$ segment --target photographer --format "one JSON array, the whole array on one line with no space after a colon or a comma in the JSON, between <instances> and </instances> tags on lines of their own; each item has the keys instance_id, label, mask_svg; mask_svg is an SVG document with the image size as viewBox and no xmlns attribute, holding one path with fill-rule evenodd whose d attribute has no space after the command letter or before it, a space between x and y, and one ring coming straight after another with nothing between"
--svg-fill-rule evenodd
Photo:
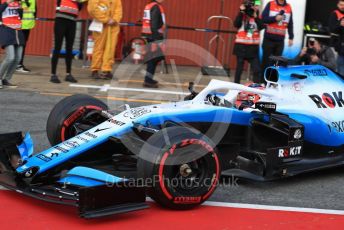
<instances>
[{"instance_id":1,"label":"photographer","mask_svg":"<svg viewBox=\"0 0 344 230\"><path fill-rule=\"evenodd\" d=\"M322 65L333 70L337 69L336 68L336 61L335 54L331 48L326 46L322 44L317 40L313 38L311 38L308 43L308 46L302 49L301 53L295 58L294 62L297 64L315 65L316 64Z\"/></svg>"},{"instance_id":2,"label":"photographer","mask_svg":"<svg viewBox=\"0 0 344 230\"><path fill-rule=\"evenodd\" d=\"M1 0L0 9L0 16L1 14L0 23L0 46L5 49L6 55L0 67L0 88L7 87L15 88L17 86L9 82L12 77L21 58L23 47L25 40L24 36L21 30L22 24L21 20L22 14L21 4L20 4L19 0Z\"/></svg>"},{"instance_id":3,"label":"photographer","mask_svg":"<svg viewBox=\"0 0 344 230\"><path fill-rule=\"evenodd\" d=\"M332 37L332 44L337 52L338 52L338 56L337 63L338 73L344 76L344 0L338 0L337 9L332 12L329 18L328 24L329 26Z\"/></svg>"},{"instance_id":4,"label":"photographer","mask_svg":"<svg viewBox=\"0 0 344 230\"><path fill-rule=\"evenodd\" d=\"M162 5L164 0L153 0L145 6L144 13L142 29L142 35L149 43L148 47L149 51L147 57L147 62L146 74L143 85L144 87L153 88L159 88L159 82L153 79L156 71L156 68L161 61L164 60L164 45L163 40L165 39L166 23L166 18L165 11Z\"/></svg>"},{"instance_id":5,"label":"photographer","mask_svg":"<svg viewBox=\"0 0 344 230\"><path fill-rule=\"evenodd\" d=\"M263 11L262 16L263 21L266 25L266 29L264 34L264 38L262 46L263 52L263 71L268 67L274 64L270 62L270 56L281 56L283 52L284 48L284 44L285 38L288 32L289 40L288 45L293 46L294 32L293 15L291 5L285 0L273 0L268 3Z\"/></svg>"},{"instance_id":6,"label":"photographer","mask_svg":"<svg viewBox=\"0 0 344 230\"><path fill-rule=\"evenodd\" d=\"M260 34L260 30L265 29L262 20L258 18L259 13L258 8L261 1L247 0L240 6L240 11L238 15L235 20L234 25L238 30L236 37L234 49L233 53L237 56L237 66L235 76L235 82L240 84L240 80L244 65L244 61L248 61L251 65L253 73L253 81L261 84L260 75L259 52Z\"/></svg>"}]
</instances>

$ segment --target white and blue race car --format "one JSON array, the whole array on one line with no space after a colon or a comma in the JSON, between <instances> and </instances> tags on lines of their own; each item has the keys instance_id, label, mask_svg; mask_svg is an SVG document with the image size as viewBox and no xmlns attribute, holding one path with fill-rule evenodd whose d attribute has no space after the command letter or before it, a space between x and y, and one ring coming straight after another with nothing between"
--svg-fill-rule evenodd
<instances>
[{"instance_id":1,"label":"white and blue race car","mask_svg":"<svg viewBox=\"0 0 344 230\"><path fill-rule=\"evenodd\" d=\"M52 147L40 153L33 153L33 144L29 135L23 137L21 133L4 134L0 136L0 184L10 189L32 197L52 202L77 206L82 217L91 218L147 208L145 201L147 195L163 206L174 209L190 209L200 204L211 196L219 182L221 175L235 175L256 180L271 180L295 175L301 173L344 164L344 102L343 98L344 82L343 77L324 67L316 66L276 66L267 69L265 73L267 84L266 88L254 88L213 79L208 86L199 93L192 92L185 101L132 108L127 107L123 112L115 114L107 109L107 105L91 96L83 95L75 95L64 99L55 106L50 115L47 125L47 134Z\"/></svg>"}]
</instances>

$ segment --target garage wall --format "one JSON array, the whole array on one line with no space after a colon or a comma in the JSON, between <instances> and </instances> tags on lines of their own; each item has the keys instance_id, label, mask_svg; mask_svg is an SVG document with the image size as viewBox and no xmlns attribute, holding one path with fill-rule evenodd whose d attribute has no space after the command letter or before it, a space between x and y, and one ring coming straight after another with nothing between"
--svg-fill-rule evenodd
<instances>
[{"instance_id":1,"label":"garage wall","mask_svg":"<svg viewBox=\"0 0 344 230\"><path fill-rule=\"evenodd\" d=\"M166 0L164 3L167 16L168 24L175 26L195 27L199 27L203 28L207 26L207 18L212 15L216 15L220 13L220 0ZM37 55L49 55L52 46L53 36L53 22L38 21L37 26L33 31L28 46L28 54ZM143 9L148 0L122 0L124 11L124 15L123 22L136 22L140 21L143 13ZM189 41L206 48L205 33L200 32L177 30L170 30L168 36L172 39L180 39ZM38 4L38 18L53 18L55 9L55 0L37 0ZM224 14L234 19L237 13L239 5L241 4L242 0L224 0L225 4L224 10ZM140 28L130 27L124 27L125 37L125 41L129 41L132 37L140 36ZM228 48L230 35L225 35L225 40L227 43L227 48L225 60L229 62L231 52L231 48ZM177 57L176 60L177 64L188 65L194 64L192 61ZM84 8L81 18L87 18L87 12ZM221 29L234 29L224 23ZM217 28L216 24L212 24L211 28L215 29ZM234 63L234 60L231 60L231 67Z\"/></svg>"},{"instance_id":2,"label":"garage wall","mask_svg":"<svg viewBox=\"0 0 344 230\"><path fill-rule=\"evenodd\" d=\"M324 26L327 26L329 16L337 7L338 0L325 0L327 1L321 0L308 0L307 4L306 15L306 22L310 22L315 21L321 22Z\"/></svg>"}]
</instances>

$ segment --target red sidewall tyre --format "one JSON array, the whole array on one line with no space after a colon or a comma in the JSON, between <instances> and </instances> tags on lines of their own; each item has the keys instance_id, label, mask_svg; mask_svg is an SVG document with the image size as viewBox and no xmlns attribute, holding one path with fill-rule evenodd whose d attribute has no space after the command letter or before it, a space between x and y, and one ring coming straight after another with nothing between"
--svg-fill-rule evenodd
<instances>
[{"instance_id":1,"label":"red sidewall tyre","mask_svg":"<svg viewBox=\"0 0 344 230\"><path fill-rule=\"evenodd\" d=\"M147 187L147 192L149 196L162 206L173 209L182 210L194 208L208 199L214 191L218 183L221 170L217 150L210 139L197 131L189 128L181 127L170 127L162 130L152 136L143 147L138 162L138 173L139 179L143 179ZM190 170L191 175L183 175L183 168ZM151 185L146 184L148 180L152 181Z\"/></svg>"},{"instance_id":2,"label":"red sidewall tyre","mask_svg":"<svg viewBox=\"0 0 344 230\"><path fill-rule=\"evenodd\" d=\"M79 94L71 96L65 98L55 105L50 114L48 119L46 128L49 141L51 145L55 145L60 143L72 137L68 134L68 130L76 121L84 116L88 113L95 110L108 110L107 105L103 102L91 96L82 94Z\"/></svg>"}]
</instances>

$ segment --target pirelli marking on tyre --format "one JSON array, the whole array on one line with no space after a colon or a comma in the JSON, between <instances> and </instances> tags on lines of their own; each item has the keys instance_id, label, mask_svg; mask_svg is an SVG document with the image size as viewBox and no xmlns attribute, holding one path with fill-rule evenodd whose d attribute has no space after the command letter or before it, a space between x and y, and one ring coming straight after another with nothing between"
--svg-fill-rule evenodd
<instances>
[{"instance_id":1,"label":"pirelli marking on tyre","mask_svg":"<svg viewBox=\"0 0 344 230\"><path fill-rule=\"evenodd\" d=\"M173 203L178 204L195 204L200 203L204 200L208 199L213 192L217 185L220 174L220 166L218 157L216 153L212 147L204 141L197 139L184 139L179 144L175 144L169 149L164 153L160 161L159 170L159 181L160 187L163 193L169 200L173 200ZM168 186L165 185L166 179L164 175L164 167L165 169L167 159L175 153L176 149L187 146L189 145L199 145L207 151L206 155L210 154L210 155L214 160L216 166L216 171L210 179L209 177L209 189L207 193L200 196L173 196L170 192Z\"/></svg>"}]
</instances>

